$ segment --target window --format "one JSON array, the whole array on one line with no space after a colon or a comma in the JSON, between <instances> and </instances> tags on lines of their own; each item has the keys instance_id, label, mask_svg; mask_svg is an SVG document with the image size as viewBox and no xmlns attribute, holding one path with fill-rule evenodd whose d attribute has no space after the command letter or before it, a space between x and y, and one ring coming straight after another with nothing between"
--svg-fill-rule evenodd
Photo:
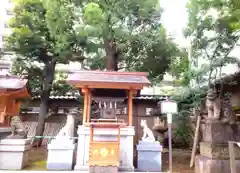
<instances>
[{"instance_id":1,"label":"window","mask_svg":"<svg viewBox=\"0 0 240 173\"><path fill-rule=\"evenodd\" d=\"M5 42L6 40L6 36L2 36L2 42Z\"/></svg>"},{"instance_id":2,"label":"window","mask_svg":"<svg viewBox=\"0 0 240 173\"><path fill-rule=\"evenodd\" d=\"M8 15L13 15L13 11L8 9L6 9L7 16Z\"/></svg>"},{"instance_id":3,"label":"window","mask_svg":"<svg viewBox=\"0 0 240 173\"><path fill-rule=\"evenodd\" d=\"M146 115L149 115L147 116L151 115L151 110L152 112L153 108L146 108Z\"/></svg>"},{"instance_id":4,"label":"window","mask_svg":"<svg viewBox=\"0 0 240 173\"><path fill-rule=\"evenodd\" d=\"M6 28L10 28L9 27L7 23L4 23L4 27Z\"/></svg>"}]
</instances>

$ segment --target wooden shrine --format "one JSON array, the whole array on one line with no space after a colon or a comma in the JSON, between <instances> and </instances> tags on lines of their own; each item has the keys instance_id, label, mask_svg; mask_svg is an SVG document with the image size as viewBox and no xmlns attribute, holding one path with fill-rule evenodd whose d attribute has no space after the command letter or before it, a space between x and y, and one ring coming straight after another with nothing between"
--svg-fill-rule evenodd
<instances>
[{"instance_id":1,"label":"wooden shrine","mask_svg":"<svg viewBox=\"0 0 240 173\"><path fill-rule=\"evenodd\" d=\"M84 95L84 102L82 126L79 126L78 131L79 136L77 161L75 169L80 170L86 170L86 166L120 166L120 169L129 170L133 170L133 137L135 133L133 125L133 97L139 94L141 89L145 86L149 86L150 82L147 78L147 73L141 72L125 72L105 71L107 72L99 71L80 71L69 75L67 80L69 84L75 88L79 88L81 93ZM128 98L128 120L126 123L123 119L118 119L116 115L116 108L118 103L126 98ZM98 119L91 119L91 104L93 100L99 104L100 116ZM86 143L81 140L91 139L88 142L88 146L81 143ZM112 152L114 152L116 156L111 156ZM115 134L115 141L113 138ZM94 140L95 137L98 140ZM88 153L84 152L88 150Z\"/></svg>"},{"instance_id":2,"label":"wooden shrine","mask_svg":"<svg viewBox=\"0 0 240 173\"><path fill-rule=\"evenodd\" d=\"M27 82L27 80L25 79L23 79L17 76L11 75L0 75L0 98L1 96L0 103L0 123L2 126L6 126L10 125L10 121L12 116L17 115L19 114L21 105L21 101L19 99L31 97L26 86Z\"/></svg>"}]
</instances>

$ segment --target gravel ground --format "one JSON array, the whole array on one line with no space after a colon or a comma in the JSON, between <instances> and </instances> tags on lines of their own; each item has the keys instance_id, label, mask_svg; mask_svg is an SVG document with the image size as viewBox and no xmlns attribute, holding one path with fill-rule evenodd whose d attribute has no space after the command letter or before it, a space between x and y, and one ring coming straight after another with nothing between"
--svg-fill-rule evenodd
<instances>
[{"instance_id":1,"label":"gravel ground","mask_svg":"<svg viewBox=\"0 0 240 173\"><path fill-rule=\"evenodd\" d=\"M189 168L191 152L190 150L173 149L173 172L180 173L194 173L194 169L193 168ZM46 148L32 148L29 154L29 166L24 169L25 170L46 170L46 166L47 150ZM168 170L168 153L164 153L163 156L163 172L167 172Z\"/></svg>"}]
</instances>

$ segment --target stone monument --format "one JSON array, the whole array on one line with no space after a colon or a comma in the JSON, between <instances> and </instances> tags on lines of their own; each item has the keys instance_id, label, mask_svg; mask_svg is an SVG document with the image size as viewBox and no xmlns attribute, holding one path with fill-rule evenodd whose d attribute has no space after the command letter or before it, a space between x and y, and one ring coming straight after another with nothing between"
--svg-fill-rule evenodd
<instances>
[{"instance_id":1,"label":"stone monument","mask_svg":"<svg viewBox=\"0 0 240 173\"><path fill-rule=\"evenodd\" d=\"M79 114L79 110L76 108L70 110L67 116L66 124L65 125L59 132L55 139L52 140L48 146L48 150L47 169L50 170L72 170L73 166L73 161L75 146L75 141L70 137L74 137L75 121L75 117Z\"/></svg>"},{"instance_id":2,"label":"stone monument","mask_svg":"<svg viewBox=\"0 0 240 173\"><path fill-rule=\"evenodd\" d=\"M137 161L138 167L138 171L156 171L161 172L162 168L162 157L161 155L162 151L162 147L159 142L155 141L155 138L152 131L148 128L146 120L141 120L141 122L140 124L143 129L143 135L142 139L137 146L138 156L138 163Z\"/></svg>"},{"instance_id":3,"label":"stone monument","mask_svg":"<svg viewBox=\"0 0 240 173\"><path fill-rule=\"evenodd\" d=\"M0 169L6 169L4 170L11 169L18 170L22 168L27 166L28 162L28 152L31 148L30 139L27 139L27 132L19 116L13 116L11 120L11 135L7 136L7 138L0 141Z\"/></svg>"},{"instance_id":4,"label":"stone monument","mask_svg":"<svg viewBox=\"0 0 240 173\"><path fill-rule=\"evenodd\" d=\"M229 100L219 98L217 94L214 90L209 90L207 94L206 101L206 109L208 113L204 118L202 126L202 138L200 144L200 155L195 157L195 173L230 173L229 151L228 146L228 141L240 141L240 128L239 124L235 120L235 115L229 102ZM240 150L235 148L237 168L238 171L240 168Z\"/></svg>"}]
</instances>

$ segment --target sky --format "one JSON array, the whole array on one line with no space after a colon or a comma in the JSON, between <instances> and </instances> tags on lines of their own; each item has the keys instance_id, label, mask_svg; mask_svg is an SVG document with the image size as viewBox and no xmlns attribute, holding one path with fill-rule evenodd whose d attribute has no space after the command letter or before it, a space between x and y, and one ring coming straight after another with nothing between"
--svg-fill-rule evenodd
<instances>
[{"instance_id":1,"label":"sky","mask_svg":"<svg viewBox=\"0 0 240 173\"><path fill-rule=\"evenodd\" d=\"M188 16L186 6L188 0L160 0L160 5L163 9L162 21L164 26L169 34L170 35L174 38L175 38L177 43L181 46L186 47L188 47L188 42L184 37L182 31L187 24L188 18Z\"/></svg>"},{"instance_id":2,"label":"sky","mask_svg":"<svg viewBox=\"0 0 240 173\"><path fill-rule=\"evenodd\" d=\"M187 9L186 7L188 0L160 0L160 5L163 9L162 21L164 26L166 29L169 35L171 35L179 45L181 47L189 48L189 43L187 39L183 37L183 29L187 26L188 18ZM236 72L239 71L237 65L234 65L230 64L225 66L222 70L225 74L231 74ZM240 47L238 46L234 48L230 54L230 56L239 57ZM169 75L165 75L164 78L166 80L171 80L172 77Z\"/></svg>"}]
</instances>

